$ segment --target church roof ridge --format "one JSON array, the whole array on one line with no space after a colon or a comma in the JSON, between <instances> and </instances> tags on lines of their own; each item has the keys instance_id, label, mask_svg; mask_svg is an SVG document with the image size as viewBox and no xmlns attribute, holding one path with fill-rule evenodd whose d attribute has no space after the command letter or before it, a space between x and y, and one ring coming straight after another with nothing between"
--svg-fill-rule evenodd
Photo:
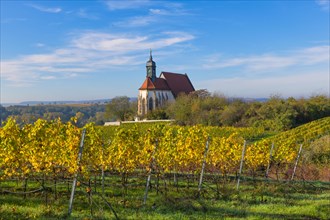
<instances>
[{"instance_id":1,"label":"church roof ridge","mask_svg":"<svg viewBox=\"0 0 330 220\"><path fill-rule=\"evenodd\" d=\"M171 74L184 75L188 75L185 73L186 74L172 72L164 71L162 71L161 74L163 73L167 74Z\"/></svg>"},{"instance_id":2,"label":"church roof ridge","mask_svg":"<svg viewBox=\"0 0 330 220\"><path fill-rule=\"evenodd\" d=\"M146 78L142 85L139 89L140 90L170 90L170 88L167 83L166 80L166 79L161 78L157 78L156 77L155 82L151 82L153 81L148 77L146 77Z\"/></svg>"},{"instance_id":3,"label":"church roof ridge","mask_svg":"<svg viewBox=\"0 0 330 220\"><path fill-rule=\"evenodd\" d=\"M166 72L162 71L160 75L160 77L165 79L168 85L174 96L175 97L177 97L180 93L184 93L188 94L191 92L195 91L194 87L191 82L187 74L176 73L170 72Z\"/></svg>"}]
</instances>

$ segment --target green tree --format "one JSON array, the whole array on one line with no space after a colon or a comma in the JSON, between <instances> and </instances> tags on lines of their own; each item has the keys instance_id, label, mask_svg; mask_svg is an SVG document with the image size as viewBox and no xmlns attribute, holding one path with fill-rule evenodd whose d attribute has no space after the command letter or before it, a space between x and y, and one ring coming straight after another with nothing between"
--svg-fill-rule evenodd
<instances>
[{"instance_id":1,"label":"green tree","mask_svg":"<svg viewBox=\"0 0 330 220\"><path fill-rule=\"evenodd\" d=\"M169 104L169 105L166 110L167 115L171 116L169 117L176 120L176 124L177 123L181 125L189 125L191 124L192 108L192 98L187 95L183 94L180 94L176 99L176 101Z\"/></svg>"},{"instance_id":2,"label":"green tree","mask_svg":"<svg viewBox=\"0 0 330 220\"><path fill-rule=\"evenodd\" d=\"M293 106L289 104L286 100L277 95L278 96L272 96L267 102L263 103L259 109L257 111L258 116L255 120L254 125L263 127L265 130L280 131L287 130L295 126L295 119L297 115L297 113Z\"/></svg>"},{"instance_id":3,"label":"green tree","mask_svg":"<svg viewBox=\"0 0 330 220\"><path fill-rule=\"evenodd\" d=\"M324 95L317 95L309 98L309 99L305 104L305 109L306 113L305 113L307 121L310 121L319 119L323 117L330 116L330 98Z\"/></svg>"},{"instance_id":4,"label":"green tree","mask_svg":"<svg viewBox=\"0 0 330 220\"><path fill-rule=\"evenodd\" d=\"M184 125L193 125L197 124L212 125L216 126L221 125L220 119L220 115L223 110L229 101L223 96L216 94L217 95L212 95L205 90L198 90L193 92L188 95L184 94L179 95L175 102L170 103L166 109L166 112L169 117L175 119L177 124Z\"/></svg>"},{"instance_id":5,"label":"green tree","mask_svg":"<svg viewBox=\"0 0 330 220\"><path fill-rule=\"evenodd\" d=\"M120 121L129 120L133 120L134 116L136 112L136 102L130 102L130 98L126 96L120 96L112 99L110 103L106 105L106 110L105 115L106 119L115 120L122 120Z\"/></svg>"},{"instance_id":6,"label":"green tree","mask_svg":"<svg viewBox=\"0 0 330 220\"><path fill-rule=\"evenodd\" d=\"M146 118L148 118L150 120L157 120L168 119L169 117L166 113L165 109L161 108L153 110L149 112L148 111Z\"/></svg>"},{"instance_id":7,"label":"green tree","mask_svg":"<svg viewBox=\"0 0 330 220\"><path fill-rule=\"evenodd\" d=\"M223 125L228 126L234 126L242 124L242 122L241 121L248 107L246 103L239 99L236 99L228 105L225 108L222 112L221 115L221 121Z\"/></svg>"},{"instance_id":8,"label":"green tree","mask_svg":"<svg viewBox=\"0 0 330 220\"><path fill-rule=\"evenodd\" d=\"M9 114L9 113L6 109L6 108L1 105L0 106L0 128L2 126L2 122L5 121Z\"/></svg>"}]
</instances>

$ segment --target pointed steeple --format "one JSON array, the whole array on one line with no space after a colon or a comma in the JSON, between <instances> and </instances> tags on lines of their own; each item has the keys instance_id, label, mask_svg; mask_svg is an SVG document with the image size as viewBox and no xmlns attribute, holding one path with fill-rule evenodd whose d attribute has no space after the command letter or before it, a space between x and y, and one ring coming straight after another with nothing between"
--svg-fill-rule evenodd
<instances>
[{"instance_id":1,"label":"pointed steeple","mask_svg":"<svg viewBox=\"0 0 330 220\"><path fill-rule=\"evenodd\" d=\"M150 55L149 59L146 64L147 76L148 77L150 78L152 82L155 82L156 78L156 64L153 60L152 57L152 51L150 48Z\"/></svg>"},{"instance_id":2,"label":"pointed steeple","mask_svg":"<svg viewBox=\"0 0 330 220\"><path fill-rule=\"evenodd\" d=\"M152 49L150 47L150 56L149 61L152 61Z\"/></svg>"}]
</instances>

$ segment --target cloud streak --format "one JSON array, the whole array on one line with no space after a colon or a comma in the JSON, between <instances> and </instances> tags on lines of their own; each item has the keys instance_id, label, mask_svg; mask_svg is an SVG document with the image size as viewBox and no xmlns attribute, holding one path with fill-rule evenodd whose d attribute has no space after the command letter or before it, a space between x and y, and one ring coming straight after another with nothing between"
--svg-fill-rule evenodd
<instances>
[{"instance_id":1,"label":"cloud streak","mask_svg":"<svg viewBox=\"0 0 330 220\"><path fill-rule=\"evenodd\" d=\"M106 4L111 11L118 10L134 9L147 6L153 4L151 1L147 0L131 0L127 1L123 0L121 1L115 0L117 1L106 1Z\"/></svg>"},{"instance_id":2,"label":"cloud streak","mask_svg":"<svg viewBox=\"0 0 330 220\"><path fill-rule=\"evenodd\" d=\"M55 50L50 53L31 54L19 57L15 59L7 60L1 60L1 78L7 81L11 86L30 86L40 81L45 80L63 79L70 77L76 77L82 74L97 72L103 69L110 68L123 65L127 66L141 64L141 61L138 54L151 48L159 50L175 46L193 40L194 36L188 33L182 32L166 32L162 33L158 36L151 36L145 35L131 36L116 34L112 34L101 32L87 32L75 36L66 47Z\"/></svg>"},{"instance_id":3,"label":"cloud streak","mask_svg":"<svg viewBox=\"0 0 330 220\"><path fill-rule=\"evenodd\" d=\"M38 10L42 12L53 13L59 13L63 10L59 7L46 7L38 5L33 4L33 5L30 6L33 7L33 8Z\"/></svg>"},{"instance_id":4,"label":"cloud streak","mask_svg":"<svg viewBox=\"0 0 330 220\"><path fill-rule=\"evenodd\" d=\"M0 23L2 24L6 24L18 22L24 22L28 20L25 18L3 18L5 19L1 19Z\"/></svg>"},{"instance_id":5,"label":"cloud streak","mask_svg":"<svg viewBox=\"0 0 330 220\"><path fill-rule=\"evenodd\" d=\"M330 58L329 50L330 52L330 48L327 44L322 46L319 46L301 49L299 50L293 51L283 55L271 54L265 54L249 56L233 58L225 58L219 54L215 54L205 59L206 63L202 66L206 69L221 69L231 67L240 67L247 71L254 71L258 72L263 71L267 72L299 65L304 66L308 65L312 65L320 63L329 63Z\"/></svg>"},{"instance_id":6,"label":"cloud streak","mask_svg":"<svg viewBox=\"0 0 330 220\"><path fill-rule=\"evenodd\" d=\"M183 32L165 32L161 34L161 38L153 37L144 35L136 36L125 36L115 35L103 33L87 33L74 40L73 43L76 48L92 50L105 51L124 52L140 50L144 50L147 48L159 49L188 41L194 39L193 35Z\"/></svg>"},{"instance_id":7,"label":"cloud streak","mask_svg":"<svg viewBox=\"0 0 330 220\"><path fill-rule=\"evenodd\" d=\"M99 17L90 13L85 9L82 8L78 10L77 15L78 17L92 20L98 20L99 18Z\"/></svg>"},{"instance_id":8,"label":"cloud streak","mask_svg":"<svg viewBox=\"0 0 330 220\"><path fill-rule=\"evenodd\" d=\"M239 94L244 94L245 97L254 98L264 98L268 95L281 94L281 92L285 91L286 95L295 97L300 96L309 96L313 94L328 94L329 84L329 73L325 70L323 71L313 71L304 73L297 75L290 75L290 74L282 76L262 77L255 78L237 77L226 79L216 79L204 81L201 82L197 85L201 88L206 88L213 92L226 92L232 96L236 96ZM260 97L260 94L264 94L264 97Z\"/></svg>"},{"instance_id":9,"label":"cloud streak","mask_svg":"<svg viewBox=\"0 0 330 220\"><path fill-rule=\"evenodd\" d=\"M117 5L119 9L129 9L141 7L154 6L158 7L149 8L148 13L144 15L128 17L116 22L113 22L113 25L123 27L139 27L146 26L157 23L167 21L174 17L189 15L192 15L188 11L184 9L182 4L171 3L167 2L157 2L157 3L149 1L125 1L121 2L116 2L113 4Z\"/></svg>"},{"instance_id":10,"label":"cloud streak","mask_svg":"<svg viewBox=\"0 0 330 220\"><path fill-rule=\"evenodd\" d=\"M321 7L321 9L325 11L329 11L330 5L330 1L328 0L315 0L317 4Z\"/></svg>"},{"instance_id":11,"label":"cloud streak","mask_svg":"<svg viewBox=\"0 0 330 220\"><path fill-rule=\"evenodd\" d=\"M150 24L158 22L158 19L154 16L146 15L148 16L139 16L128 18L128 19L116 22L113 23L113 25L121 27L140 27L150 25Z\"/></svg>"}]
</instances>

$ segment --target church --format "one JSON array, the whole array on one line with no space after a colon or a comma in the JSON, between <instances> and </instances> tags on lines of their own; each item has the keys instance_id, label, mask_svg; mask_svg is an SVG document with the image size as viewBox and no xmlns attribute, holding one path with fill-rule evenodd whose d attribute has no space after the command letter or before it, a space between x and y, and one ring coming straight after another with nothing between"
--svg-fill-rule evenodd
<instances>
[{"instance_id":1,"label":"church","mask_svg":"<svg viewBox=\"0 0 330 220\"><path fill-rule=\"evenodd\" d=\"M146 64L146 77L144 81L139 89L138 102L138 116L144 116L149 112L165 105L166 102L170 101L174 101L179 94L182 93L188 94L191 92L195 91L195 90L187 74L174 73L170 72L161 72L159 77L156 76L156 64L153 60L151 50L149 59Z\"/></svg>"}]
</instances>

